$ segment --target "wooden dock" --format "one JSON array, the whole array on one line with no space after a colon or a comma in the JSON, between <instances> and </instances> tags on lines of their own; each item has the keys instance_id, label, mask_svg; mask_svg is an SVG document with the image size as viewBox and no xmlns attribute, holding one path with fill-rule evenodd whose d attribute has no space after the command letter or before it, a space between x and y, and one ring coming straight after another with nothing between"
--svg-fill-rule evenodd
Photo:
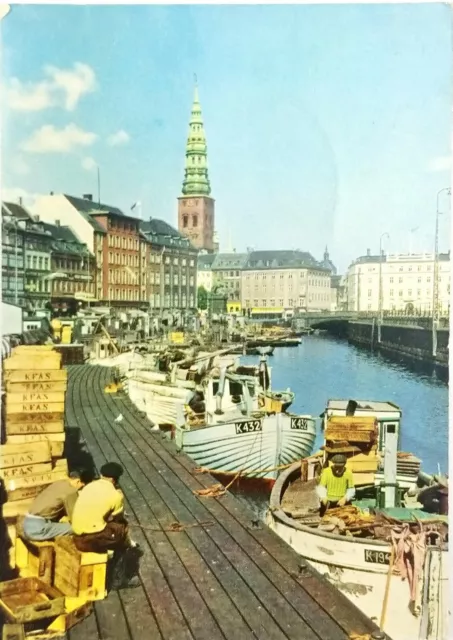
<instances>
[{"instance_id":1,"label":"wooden dock","mask_svg":"<svg viewBox=\"0 0 453 640\"><path fill-rule=\"evenodd\" d=\"M264 525L255 521L254 514L230 493L218 498L196 496L193 492L217 483L210 475L196 474L194 464L185 454L178 454L173 443L151 429L150 423L141 416L125 394L105 394L104 387L112 380L112 369L83 365L70 367L66 417L69 432L80 431L97 468L107 460L120 461L126 470L120 482L126 498L126 510L129 521L148 529L133 528L133 537L144 549L140 572L141 587L110 592L107 600L96 602L93 614L68 632L69 640L215 640L219 639L244 640L254 639L279 640L346 640L352 634L370 634L377 628L344 596L299 558L297 554ZM188 525L182 532L173 532L169 530L175 521Z\"/></svg>"}]
</instances>

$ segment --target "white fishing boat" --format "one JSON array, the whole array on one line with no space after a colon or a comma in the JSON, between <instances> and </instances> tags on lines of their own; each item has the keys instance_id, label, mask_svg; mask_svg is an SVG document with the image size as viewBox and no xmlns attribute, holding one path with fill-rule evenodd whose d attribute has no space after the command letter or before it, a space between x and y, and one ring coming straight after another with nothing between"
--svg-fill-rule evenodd
<instances>
[{"instance_id":1,"label":"white fishing boat","mask_svg":"<svg viewBox=\"0 0 453 640\"><path fill-rule=\"evenodd\" d=\"M398 454L400 409L391 403L360 402L351 404L346 401L332 401L325 412L326 436L324 451L283 471L273 488L266 520L268 525L297 552L338 588L368 616L375 619L393 640L447 640L449 636L448 543L448 519L445 514L445 505L432 499L433 492L437 495L445 491L439 483L430 488L420 488L422 476L426 481L427 475L414 473L417 463L417 458ZM376 416L376 443L366 442L365 430L359 436L369 449L367 453L348 452L348 465L353 471L357 493L351 505L328 512L322 519L319 514L319 501L316 491L320 466L328 465L327 458L336 447L331 438L340 427L351 429L345 413L352 413L365 427L372 416ZM375 464L375 453L380 461L375 471L369 471ZM355 445L343 444L343 450L353 449ZM359 406L363 409L356 415Z\"/></svg>"},{"instance_id":2,"label":"white fishing boat","mask_svg":"<svg viewBox=\"0 0 453 640\"><path fill-rule=\"evenodd\" d=\"M205 409L202 414L190 414L185 422L175 426L175 444L203 467L219 475L232 476L239 474L243 477L263 480L272 485L275 481L282 467L309 455L313 450L316 433L316 420L310 416L263 410L268 400L278 404L281 410L282 403L290 404L294 396L290 391L272 395L269 388L270 374L262 358L257 376L232 373L222 368L218 377L210 376L204 382L203 393L199 394Z\"/></svg>"}]
</instances>

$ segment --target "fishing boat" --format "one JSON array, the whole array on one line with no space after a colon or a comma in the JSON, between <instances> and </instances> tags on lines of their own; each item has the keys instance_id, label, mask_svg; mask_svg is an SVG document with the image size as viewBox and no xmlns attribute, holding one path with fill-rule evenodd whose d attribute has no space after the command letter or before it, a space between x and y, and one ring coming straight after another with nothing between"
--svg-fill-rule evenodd
<instances>
[{"instance_id":1,"label":"fishing boat","mask_svg":"<svg viewBox=\"0 0 453 640\"><path fill-rule=\"evenodd\" d=\"M420 461L413 456L398 451L401 410L392 403L330 401L324 413L325 427L325 442L321 451L283 471L272 489L269 508L266 518L267 524L305 559L338 588L368 616L377 620L385 632L396 640L445 640L449 637L448 624L448 523L446 504L448 493L448 481L418 472ZM356 496L350 505L329 511L321 518L319 514L319 501L316 490L321 469L327 465L332 454L339 451L348 457L348 467L353 471Z\"/></svg>"},{"instance_id":2,"label":"fishing boat","mask_svg":"<svg viewBox=\"0 0 453 640\"><path fill-rule=\"evenodd\" d=\"M272 487L282 467L309 455L313 450L316 433L316 421L312 416L287 413L287 409L294 399L292 391L274 392L270 391L270 372L263 357L258 370L258 375L246 375L244 366L234 373L223 368L218 374L205 379L203 388L197 399L204 410L201 414L188 409L186 422L176 425L174 437L177 447L185 452L202 467L228 478L239 474L241 477L257 479Z\"/></svg>"}]
</instances>

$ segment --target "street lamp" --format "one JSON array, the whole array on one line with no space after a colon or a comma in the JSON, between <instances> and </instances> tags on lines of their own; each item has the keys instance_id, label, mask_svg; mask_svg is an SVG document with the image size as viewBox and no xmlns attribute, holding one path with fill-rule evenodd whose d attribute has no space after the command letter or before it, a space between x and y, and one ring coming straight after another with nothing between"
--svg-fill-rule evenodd
<instances>
[{"instance_id":1,"label":"street lamp","mask_svg":"<svg viewBox=\"0 0 453 640\"><path fill-rule=\"evenodd\" d=\"M434 257L433 290L432 313L432 354L434 358L437 354L437 332L439 321L438 299L439 295L438 274L438 254L439 232L439 217L442 213L439 209L439 201L441 193L446 193L451 196L451 190L449 186L438 191L436 202L436 217L435 234Z\"/></svg>"},{"instance_id":2,"label":"street lamp","mask_svg":"<svg viewBox=\"0 0 453 640\"><path fill-rule=\"evenodd\" d=\"M390 236L388 232L384 232L380 237L379 248L379 281L378 304L378 343L381 343L381 328L383 321L383 297L382 274L382 264L383 260L382 249L382 241L385 236L390 240Z\"/></svg>"}]
</instances>

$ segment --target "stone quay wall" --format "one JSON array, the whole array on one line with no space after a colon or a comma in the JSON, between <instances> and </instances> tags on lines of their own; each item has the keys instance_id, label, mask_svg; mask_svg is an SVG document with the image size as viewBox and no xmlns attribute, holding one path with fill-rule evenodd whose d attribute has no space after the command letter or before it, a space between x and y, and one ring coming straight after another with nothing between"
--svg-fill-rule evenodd
<instances>
[{"instance_id":1,"label":"stone quay wall","mask_svg":"<svg viewBox=\"0 0 453 640\"><path fill-rule=\"evenodd\" d=\"M439 329L437 333L437 355L432 357L432 330L426 328L393 324L383 324L381 328L381 343L378 343L378 328L376 322L357 322L353 321L348 324L348 341L354 344L369 346L386 351L401 354L415 359L448 367L449 348L449 329Z\"/></svg>"}]
</instances>

